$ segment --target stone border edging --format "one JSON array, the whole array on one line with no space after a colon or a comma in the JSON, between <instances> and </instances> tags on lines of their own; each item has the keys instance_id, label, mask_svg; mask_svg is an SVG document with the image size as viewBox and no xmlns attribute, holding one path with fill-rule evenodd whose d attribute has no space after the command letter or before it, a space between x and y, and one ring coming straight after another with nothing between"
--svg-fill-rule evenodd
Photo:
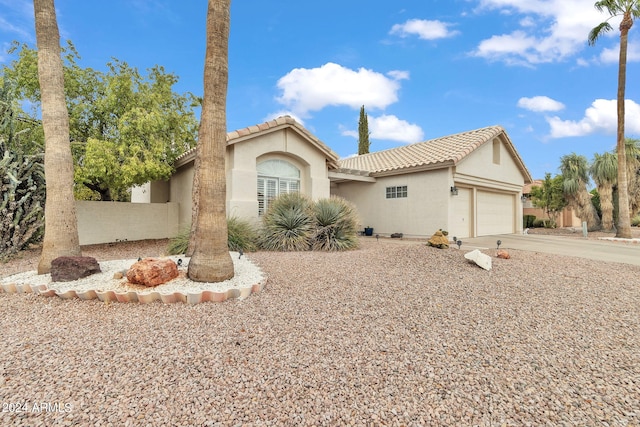
<instances>
[{"instance_id":1,"label":"stone border edging","mask_svg":"<svg viewBox=\"0 0 640 427\"><path fill-rule=\"evenodd\" d=\"M220 292L205 290L193 293L175 292L166 294L158 292L140 293L135 291L119 292L111 290L106 291L92 290L79 291L71 290L60 292L49 288L45 285L15 284L0 284L0 292L12 294L23 293L30 293L50 297L57 296L63 299L77 298L83 300L99 299L104 302L138 302L144 304L160 301L166 304L181 302L193 305L204 302L222 302L228 299L244 299L254 293L262 291L266 285L267 277L249 287L237 288L231 288L224 292Z\"/></svg>"}]
</instances>

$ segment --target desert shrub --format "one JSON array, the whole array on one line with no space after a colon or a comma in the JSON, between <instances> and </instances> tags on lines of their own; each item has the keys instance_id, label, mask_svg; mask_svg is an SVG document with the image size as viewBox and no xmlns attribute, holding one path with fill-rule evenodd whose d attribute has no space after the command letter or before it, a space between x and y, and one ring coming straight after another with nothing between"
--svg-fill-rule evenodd
<instances>
[{"instance_id":1,"label":"desert shrub","mask_svg":"<svg viewBox=\"0 0 640 427\"><path fill-rule=\"evenodd\" d=\"M640 226L640 215L639 215L632 218L631 223L632 226Z\"/></svg>"},{"instance_id":2,"label":"desert shrub","mask_svg":"<svg viewBox=\"0 0 640 427\"><path fill-rule=\"evenodd\" d=\"M537 219L533 221L532 227L537 228L546 227L546 220L542 219Z\"/></svg>"},{"instance_id":3,"label":"desert shrub","mask_svg":"<svg viewBox=\"0 0 640 427\"><path fill-rule=\"evenodd\" d=\"M190 236L190 227L185 227L174 237L170 239L167 249L167 253L171 255L180 255L185 253L187 249Z\"/></svg>"},{"instance_id":4,"label":"desert shrub","mask_svg":"<svg viewBox=\"0 0 640 427\"><path fill-rule=\"evenodd\" d=\"M318 200L314 205L315 223L315 231L313 239L312 248L316 250L335 251L352 249L358 246L357 232L358 224L358 219L355 207L349 202L342 198L336 197Z\"/></svg>"},{"instance_id":5,"label":"desert shrub","mask_svg":"<svg viewBox=\"0 0 640 427\"><path fill-rule=\"evenodd\" d=\"M536 219L536 216L534 215L524 215L523 218L523 227L526 228L531 228L535 226L533 225Z\"/></svg>"},{"instance_id":6,"label":"desert shrub","mask_svg":"<svg viewBox=\"0 0 640 427\"><path fill-rule=\"evenodd\" d=\"M281 195L272 201L263 218L263 223L259 239L259 245L262 249L280 251L301 251L310 249L313 241L315 222L313 210L313 203L306 197L298 193L289 193Z\"/></svg>"},{"instance_id":7,"label":"desert shrub","mask_svg":"<svg viewBox=\"0 0 640 427\"><path fill-rule=\"evenodd\" d=\"M257 233L254 226L249 221L235 217L227 217L228 239L228 246L230 251L239 251L241 248L245 253L257 250ZM167 251L170 255L178 255L186 253L190 236L190 227L187 227L182 230L174 237L170 239Z\"/></svg>"},{"instance_id":8,"label":"desert shrub","mask_svg":"<svg viewBox=\"0 0 640 427\"><path fill-rule=\"evenodd\" d=\"M44 156L41 148L34 136L28 120L18 120L18 113L12 108L11 97L6 83L0 90L0 257L5 258L23 249L30 243L37 241L43 236L44 224L44 209L46 190L44 171Z\"/></svg>"},{"instance_id":9,"label":"desert shrub","mask_svg":"<svg viewBox=\"0 0 640 427\"><path fill-rule=\"evenodd\" d=\"M227 219L228 233L228 246L231 251L238 251L251 252L257 250L258 235L256 229L250 221L233 216Z\"/></svg>"}]
</instances>

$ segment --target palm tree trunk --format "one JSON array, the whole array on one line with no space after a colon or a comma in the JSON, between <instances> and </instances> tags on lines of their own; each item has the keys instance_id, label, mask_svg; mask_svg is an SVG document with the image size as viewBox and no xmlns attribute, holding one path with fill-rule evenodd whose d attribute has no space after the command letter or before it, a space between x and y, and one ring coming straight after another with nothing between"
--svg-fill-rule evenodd
<instances>
[{"instance_id":1,"label":"palm tree trunk","mask_svg":"<svg viewBox=\"0 0 640 427\"><path fill-rule=\"evenodd\" d=\"M633 21L629 12L624 14L623 20L620 25L620 43L619 66L618 81L617 104L617 134L618 186L619 207L618 224L616 237L623 238L631 238L631 231L630 212L628 188L625 146L625 96L627 55L628 33L633 24Z\"/></svg>"},{"instance_id":2,"label":"palm tree trunk","mask_svg":"<svg viewBox=\"0 0 640 427\"><path fill-rule=\"evenodd\" d=\"M44 163L46 182L45 231L42 253L38 266L38 275L50 272L52 259L62 256L81 256L77 226L77 217L73 189L73 161L71 151L69 133L69 120L64 91L63 67L60 54L59 33L55 12L54 0L34 0L35 23L38 54L38 74L41 92L42 121L45 138L45 159Z\"/></svg>"},{"instance_id":3,"label":"palm tree trunk","mask_svg":"<svg viewBox=\"0 0 640 427\"><path fill-rule=\"evenodd\" d=\"M226 177L225 164L226 142L226 101L228 81L228 41L230 25L230 0L208 0L207 38L204 73L204 93L198 145L199 166L197 173L198 208L194 230L190 238L193 242L193 253L189 264L188 275L191 280L202 282L217 282L226 280L234 276L233 262L228 251L228 233L226 219Z\"/></svg>"},{"instance_id":4,"label":"palm tree trunk","mask_svg":"<svg viewBox=\"0 0 640 427\"><path fill-rule=\"evenodd\" d=\"M578 207L577 214L582 220L587 222L587 227L588 231L597 231L601 229L601 222L596 210L592 202L590 193L587 191L586 186L583 186L576 195Z\"/></svg>"},{"instance_id":5,"label":"palm tree trunk","mask_svg":"<svg viewBox=\"0 0 640 427\"><path fill-rule=\"evenodd\" d=\"M600 204L602 215L602 229L605 231L614 231L613 209L614 210L613 204L612 193L612 186L610 183L606 185L599 186L598 191L600 198Z\"/></svg>"}]
</instances>

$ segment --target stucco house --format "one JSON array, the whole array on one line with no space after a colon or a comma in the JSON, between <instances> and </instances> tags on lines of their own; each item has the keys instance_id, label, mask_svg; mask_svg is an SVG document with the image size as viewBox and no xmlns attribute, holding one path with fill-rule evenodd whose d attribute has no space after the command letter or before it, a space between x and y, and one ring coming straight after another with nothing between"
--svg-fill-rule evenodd
<instances>
[{"instance_id":1,"label":"stucco house","mask_svg":"<svg viewBox=\"0 0 640 427\"><path fill-rule=\"evenodd\" d=\"M522 187L533 180L504 129L498 126L493 126L373 153L342 159L324 143L292 118L285 116L271 121L228 133L226 165L228 214L257 221L268 207L270 201L280 193L301 192L315 199L337 195L350 200L358 209L362 226L374 227L374 232L383 236L401 232L405 237L426 237L441 228L460 238L494 234L522 232ZM184 227L191 222L191 194L194 169L195 149L177 158L175 173L168 182L155 182L132 190L132 202L176 202L179 206L179 224Z\"/></svg>"}]
</instances>

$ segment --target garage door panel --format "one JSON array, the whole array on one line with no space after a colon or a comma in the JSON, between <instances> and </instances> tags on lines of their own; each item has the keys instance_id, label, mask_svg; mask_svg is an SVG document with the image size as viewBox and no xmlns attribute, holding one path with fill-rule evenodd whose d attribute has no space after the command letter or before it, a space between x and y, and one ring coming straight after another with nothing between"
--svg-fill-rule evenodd
<instances>
[{"instance_id":1,"label":"garage door panel","mask_svg":"<svg viewBox=\"0 0 640 427\"><path fill-rule=\"evenodd\" d=\"M484 191L477 191L477 235L480 236L498 234L509 234L514 233L514 195L510 194L497 193Z\"/></svg>"},{"instance_id":2,"label":"garage door panel","mask_svg":"<svg viewBox=\"0 0 640 427\"><path fill-rule=\"evenodd\" d=\"M467 188L459 188L458 195L453 197L452 213L449 232L451 236L456 236L460 238L465 238L470 236L472 216L471 209L471 200L472 190Z\"/></svg>"}]
</instances>

